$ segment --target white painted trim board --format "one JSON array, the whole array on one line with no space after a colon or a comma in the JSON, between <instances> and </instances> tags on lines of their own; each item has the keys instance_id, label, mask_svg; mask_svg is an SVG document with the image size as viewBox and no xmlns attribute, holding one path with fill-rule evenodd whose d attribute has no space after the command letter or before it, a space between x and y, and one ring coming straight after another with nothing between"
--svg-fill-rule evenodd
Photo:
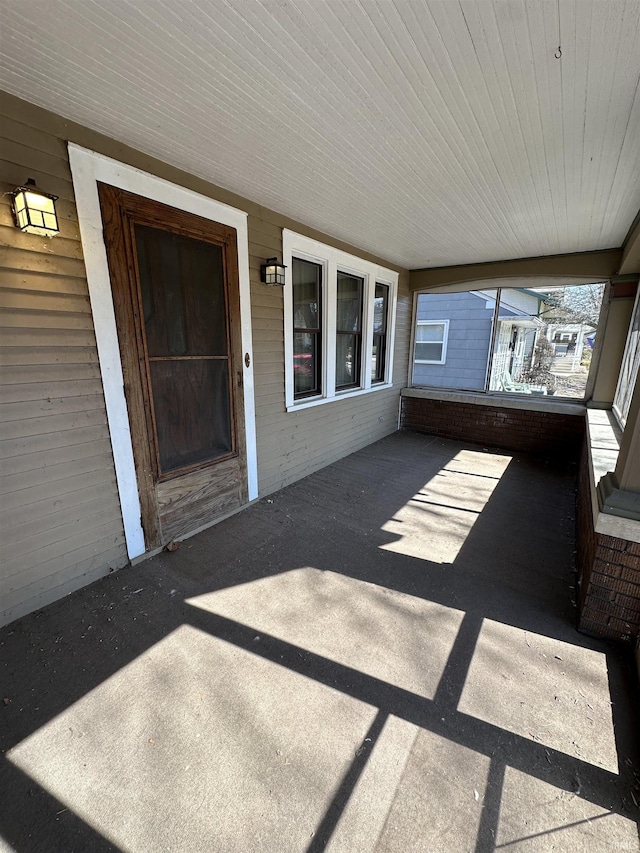
<instances>
[{"instance_id":1,"label":"white painted trim board","mask_svg":"<svg viewBox=\"0 0 640 853\"><path fill-rule=\"evenodd\" d=\"M249 502L258 496L254 384L251 317L247 213L82 147L69 143L68 148L100 365L128 555L132 559L144 553L145 549L140 507L115 317L97 186L98 181L234 228L237 233L241 323L243 351L251 356L251 364L244 368L243 382Z\"/></svg>"}]
</instances>

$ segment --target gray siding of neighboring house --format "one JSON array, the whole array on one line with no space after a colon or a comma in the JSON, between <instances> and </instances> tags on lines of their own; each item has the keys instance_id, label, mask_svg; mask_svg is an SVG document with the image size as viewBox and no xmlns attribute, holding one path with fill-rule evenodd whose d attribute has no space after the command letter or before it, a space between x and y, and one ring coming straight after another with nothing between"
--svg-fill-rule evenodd
<instances>
[{"instance_id":1,"label":"gray siding of neighboring house","mask_svg":"<svg viewBox=\"0 0 640 853\"><path fill-rule=\"evenodd\" d=\"M489 351L494 303L472 293L453 293L449 294L419 294L416 320L450 320L445 365L415 363L413 378L414 385L480 390L484 389L487 362Z\"/></svg>"},{"instance_id":2,"label":"gray siding of neighboring house","mask_svg":"<svg viewBox=\"0 0 640 853\"><path fill-rule=\"evenodd\" d=\"M61 235L50 240L22 234L13 226L7 195L0 206L0 293L4 300L2 342L3 437L0 441L3 478L2 514L3 564L0 570L0 624L51 601L127 562L127 558L92 318L68 160L66 139L242 210L248 215L259 495L264 496L397 430L399 390L406 385L412 301L407 270L399 270L393 387L295 412L285 411L283 290L259 283L260 265L268 256L282 256L282 228L287 228L388 267L387 263L260 206L9 95L0 92L0 114L4 136L0 167L3 194L32 176L42 188L60 195Z\"/></svg>"}]
</instances>

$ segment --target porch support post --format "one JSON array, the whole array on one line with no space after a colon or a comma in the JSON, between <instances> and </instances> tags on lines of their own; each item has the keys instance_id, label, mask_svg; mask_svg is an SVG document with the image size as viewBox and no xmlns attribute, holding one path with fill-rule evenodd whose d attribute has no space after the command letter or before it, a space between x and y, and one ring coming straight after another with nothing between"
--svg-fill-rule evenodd
<instances>
[{"instance_id":1,"label":"porch support post","mask_svg":"<svg viewBox=\"0 0 640 853\"><path fill-rule=\"evenodd\" d=\"M604 475L599 482L597 488L600 508L602 512L634 520L640 522L640 374L636 379L635 387L625 429L622 438L615 470Z\"/></svg>"}]
</instances>

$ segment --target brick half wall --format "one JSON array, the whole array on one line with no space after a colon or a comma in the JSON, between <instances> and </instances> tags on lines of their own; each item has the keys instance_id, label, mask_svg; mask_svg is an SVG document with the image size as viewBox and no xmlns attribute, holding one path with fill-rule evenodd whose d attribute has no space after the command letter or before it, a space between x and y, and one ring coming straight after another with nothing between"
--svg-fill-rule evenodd
<instances>
[{"instance_id":1,"label":"brick half wall","mask_svg":"<svg viewBox=\"0 0 640 853\"><path fill-rule=\"evenodd\" d=\"M403 396L401 400L401 428L447 438L515 451L526 452L577 461L585 433L584 414L569 414L485 405L445 400Z\"/></svg>"},{"instance_id":2,"label":"brick half wall","mask_svg":"<svg viewBox=\"0 0 640 853\"><path fill-rule=\"evenodd\" d=\"M579 604L578 629L588 634L628 642L640 636L640 543L598 533L594 529L591 489L591 479L588 462L588 449L585 441L579 469L577 512L577 563L579 586Z\"/></svg>"}]
</instances>

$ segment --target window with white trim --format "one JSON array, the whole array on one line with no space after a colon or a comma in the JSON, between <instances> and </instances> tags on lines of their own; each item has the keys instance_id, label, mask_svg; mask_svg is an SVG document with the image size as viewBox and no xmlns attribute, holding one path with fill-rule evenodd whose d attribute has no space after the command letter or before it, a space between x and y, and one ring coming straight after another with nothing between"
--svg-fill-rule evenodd
<instances>
[{"instance_id":1,"label":"window with white trim","mask_svg":"<svg viewBox=\"0 0 640 853\"><path fill-rule=\"evenodd\" d=\"M613 410L621 426L625 428L632 397L640 368L640 287L637 293L628 333L619 377L613 403Z\"/></svg>"},{"instance_id":2,"label":"window with white trim","mask_svg":"<svg viewBox=\"0 0 640 853\"><path fill-rule=\"evenodd\" d=\"M283 262L287 268L286 284L284 289L286 406L288 410L321 404L340 398L377 391L392 385L394 334L398 273L286 229L283 233Z\"/></svg>"},{"instance_id":3,"label":"window with white trim","mask_svg":"<svg viewBox=\"0 0 640 853\"><path fill-rule=\"evenodd\" d=\"M446 354L449 320L439 321L418 320L416 325L415 358L416 363L431 364L444 364L446 360Z\"/></svg>"},{"instance_id":4,"label":"window with white trim","mask_svg":"<svg viewBox=\"0 0 640 853\"><path fill-rule=\"evenodd\" d=\"M292 266L293 310L293 353L294 395L297 400L317 395L322 392L322 266L299 259L293 259Z\"/></svg>"},{"instance_id":5,"label":"window with white trim","mask_svg":"<svg viewBox=\"0 0 640 853\"><path fill-rule=\"evenodd\" d=\"M389 286L376 281L374 300L373 331L373 339L371 369L371 384L384 381L386 364L389 304Z\"/></svg>"},{"instance_id":6,"label":"window with white trim","mask_svg":"<svg viewBox=\"0 0 640 853\"><path fill-rule=\"evenodd\" d=\"M361 380L362 334L362 319L364 279L338 271L337 276L336 344L336 390L359 387Z\"/></svg>"}]
</instances>

